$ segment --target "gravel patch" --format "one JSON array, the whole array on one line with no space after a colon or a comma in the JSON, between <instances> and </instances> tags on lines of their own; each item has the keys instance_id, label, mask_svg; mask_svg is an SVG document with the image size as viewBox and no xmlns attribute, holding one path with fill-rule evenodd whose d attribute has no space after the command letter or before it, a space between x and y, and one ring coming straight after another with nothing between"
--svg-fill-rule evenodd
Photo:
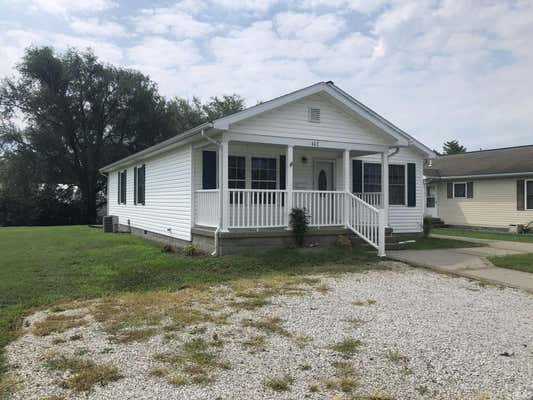
<instances>
[{"instance_id":1,"label":"gravel patch","mask_svg":"<svg viewBox=\"0 0 533 400\"><path fill-rule=\"evenodd\" d=\"M7 354L11 372L22 384L13 399L41 399L54 395L72 399L298 399L365 398L371 393L394 399L514 399L533 400L533 296L520 290L481 285L473 281L408 267L400 263L386 262L392 269L322 277L321 290L314 290L299 296L279 296L269 299L271 303L260 308L235 312L224 325L209 323L200 324L207 329L186 329L171 336L156 335L143 342L122 344L112 341L99 323L89 317L89 324L40 338L31 334L31 325L46 317L50 311L36 313L25 321L27 332L7 347ZM210 344L214 337L222 340L224 346L212 346L210 350L220 359L229 362L231 368L212 370L213 383L172 385L165 378L152 375L153 369L166 366L153 358L157 354L178 352L184 343L194 338L202 338ZM117 367L124 378L104 386L96 386L89 392L77 393L61 388L61 380L68 377L68 372L49 370L44 361L49 353L58 352L86 357L97 363L108 363ZM339 362L349 364L357 373L357 384L352 393L344 393L337 383ZM265 320L280 317L282 326L291 336L269 332L242 323L247 320ZM331 346L346 339L356 339L362 341L354 354L337 352ZM275 391L265 383L271 378L288 378L287 390ZM259 335L266 337L263 346L256 348L243 345L246 340Z\"/></svg>"}]
</instances>

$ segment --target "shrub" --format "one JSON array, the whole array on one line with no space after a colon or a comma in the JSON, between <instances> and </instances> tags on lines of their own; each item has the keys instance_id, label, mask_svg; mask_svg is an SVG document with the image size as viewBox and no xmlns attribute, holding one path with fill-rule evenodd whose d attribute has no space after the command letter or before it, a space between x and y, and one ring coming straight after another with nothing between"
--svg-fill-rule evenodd
<instances>
[{"instance_id":1,"label":"shrub","mask_svg":"<svg viewBox=\"0 0 533 400\"><path fill-rule=\"evenodd\" d=\"M432 217L428 216L425 216L423 220L423 233L424 237L428 238L430 234L432 229Z\"/></svg>"},{"instance_id":2,"label":"shrub","mask_svg":"<svg viewBox=\"0 0 533 400\"><path fill-rule=\"evenodd\" d=\"M198 249L193 245L188 245L183 248L183 252L185 256L194 256L198 254Z\"/></svg>"},{"instance_id":3,"label":"shrub","mask_svg":"<svg viewBox=\"0 0 533 400\"><path fill-rule=\"evenodd\" d=\"M305 235L308 229L309 221L309 216L304 208L292 208L290 215L290 223L295 241L298 246L303 246L304 240Z\"/></svg>"}]
</instances>

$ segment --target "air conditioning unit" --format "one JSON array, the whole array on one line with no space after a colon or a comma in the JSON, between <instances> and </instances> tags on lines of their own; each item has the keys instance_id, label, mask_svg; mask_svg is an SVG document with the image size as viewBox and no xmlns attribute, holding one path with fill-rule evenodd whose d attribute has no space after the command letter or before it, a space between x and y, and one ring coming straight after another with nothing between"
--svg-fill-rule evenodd
<instances>
[{"instance_id":1,"label":"air conditioning unit","mask_svg":"<svg viewBox=\"0 0 533 400\"><path fill-rule=\"evenodd\" d=\"M104 216L103 219L103 228L105 233L114 233L118 232L118 216Z\"/></svg>"}]
</instances>

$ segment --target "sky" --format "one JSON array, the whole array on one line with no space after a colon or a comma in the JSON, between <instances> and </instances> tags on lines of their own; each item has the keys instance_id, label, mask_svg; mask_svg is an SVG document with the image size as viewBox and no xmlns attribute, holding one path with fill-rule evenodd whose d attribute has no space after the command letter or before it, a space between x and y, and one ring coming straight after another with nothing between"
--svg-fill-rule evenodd
<instances>
[{"instance_id":1,"label":"sky","mask_svg":"<svg viewBox=\"0 0 533 400\"><path fill-rule=\"evenodd\" d=\"M318 82L329 80L428 146L440 150L445 140L456 139L472 150L527 144L533 144L533 0L416 0L192 0L170 1L106 0L0 0L0 77L12 76L25 48L31 45L51 45L61 52L70 46L82 49L90 47L101 60L120 66L137 69L150 76L158 85L163 96L207 99L212 96L236 93L244 97L248 106Z\"/></svg>"}]
</instances>

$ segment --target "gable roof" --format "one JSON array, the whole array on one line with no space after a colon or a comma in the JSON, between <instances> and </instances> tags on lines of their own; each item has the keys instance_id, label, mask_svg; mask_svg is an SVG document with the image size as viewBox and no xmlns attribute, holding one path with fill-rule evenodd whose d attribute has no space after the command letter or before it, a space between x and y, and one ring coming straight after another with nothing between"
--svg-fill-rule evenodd
<instances>
[{"instance_id":1,"label":"gable roof","mask_svg":"<svg viewBox=\"0 0 533 400\"><path fill-rule=\"evenodd\" d=\"M441 156L433 160L431 167L427 166L424 170L424 174L429 178L436 179L478 177L526 175L533 174L533 145L522 146L476 151L451 155Z\"/></svg>"},{"instance_id":2,"label":"gable roof","mask_svg":"<svg viewBox=\"0 0 533 400\"><path fill-rule=\"evenodd\" d=\"M100 172L105 173L135 160L141 159L178 146L205 130L214 129L221 131L230 129L230 125L269 111L317 93L325 93L338 101L346 108L379 128L386 134L397 141L392 146L402 147L413 146L428 158L435 158L435 153L430 149L384 118L336 86L331 80L327 82L320 82L304 88L245 109L241 111L198 126L160 143L101 168Z\"/></svg>"}]
</instances>

